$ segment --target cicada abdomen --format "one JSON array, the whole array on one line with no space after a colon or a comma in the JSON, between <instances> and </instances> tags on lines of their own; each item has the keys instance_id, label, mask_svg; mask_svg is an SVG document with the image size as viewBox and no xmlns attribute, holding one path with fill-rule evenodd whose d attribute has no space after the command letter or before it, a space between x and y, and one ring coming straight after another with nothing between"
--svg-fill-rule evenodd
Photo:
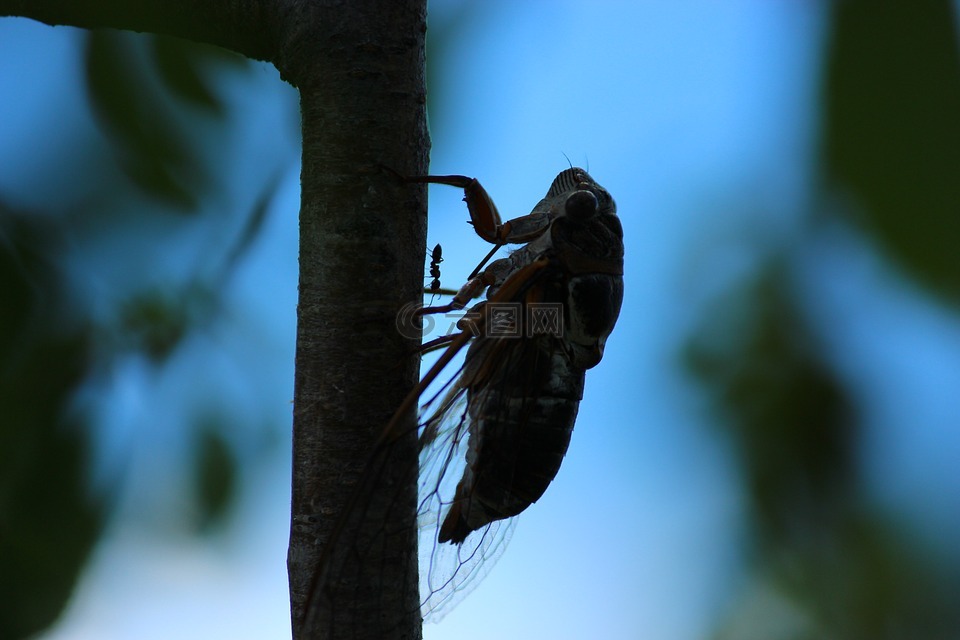
<instances>
[{"instance_id":1,"label":"cicada abdomen","mask_svg":"<svg viewBox=\"0 0 960 640\"><path fill-rule=\"evenodd\" d=\"M467 393L467 411L469 420L465 470L438 534L438 542L462 543L470 533L492 522L517 515L540 498L557 473L569 444L583 389L584 371L575 367L555 337L542 335L512 345L480 380L471 380ZM470 357L490 346L482 339L472 345L467 361L478 362Z\"/></svg>"}]
</instances>

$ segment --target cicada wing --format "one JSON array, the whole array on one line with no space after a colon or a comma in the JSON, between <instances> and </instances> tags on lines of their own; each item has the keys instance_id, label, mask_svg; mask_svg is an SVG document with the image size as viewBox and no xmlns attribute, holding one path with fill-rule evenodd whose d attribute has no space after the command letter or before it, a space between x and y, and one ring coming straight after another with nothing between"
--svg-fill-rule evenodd
<instances>
[{"instance_id":1,"label":"cicada wing","mask_svg":"<svg viewBox=\"0 0 960 640\"><path fill-rule=\"evenodd\" d=\"M512 534L517 517L496 521L470 534L464 542L459 545L447 543L438 543L436 539L437 528L429 527L421 530L420 571L421 599L421 613L424 619L433 622L438 622L477 586L481 583L504 551Z\"/></svg>"},{"instance_id":2,"label":"cicada wing","mask_svg":"<svg viewBox=\"0 0 960 640\"><path fill-rule=\"evenodd\" d=\"M308 621L322 598L327 598L327 585L353 584L359 572L378 571L371 564L396 538L415 533L405 513L412 513L412 505L405 501L403 487L414 483L418 486L417 509L420 558L420 586L418 594L411 594L414 609L419 604L424 615L436 609L439 600L452 604L453 594L466 578L476 574L476 563L482 561L483 554L471 553L459 560L446 549L432 559L437 543L437 528L447 508L465 464L465 407L464 366L454 364L455 350L469 344L469 334L465 334L460 341L446 350L426 378L432 378L433 384L419 387L417 392L434 394L421 406L417 425L419 441L419 460L399 470L400 474L388 472L408 440L401 436L404 428L396 414L377 442L346 507L337 520L309 591L306 615ZM385 510L372 508L375 499L391 505ZM385 594L396 586L384 584L382 588Z\"/></svg>"},{"instance_id":3,"label":"cicada wing","mask_svg":"<svg viewBox=\"0 0 960 640\"><path fill-rule=\"evenodd\" d=\"M425 618L437 621L478 584L504 551L516 522L516 515L537 498L525 500L516 495L502 518L477 525L464 521L461 509L472 502L474 474L483 473L488 484L493 476L500 487L514 487L515 475L532 459L561 458L565 452L570 429L552 437L560 443L548 443L546 453L531 455L530 440L537 440L540 432L556 433L553 423L544 428L543 421L550 416L575 412L577 405L564 399L542 398L543 394L556 394L555 386L562 383L552 368L561 341L549 336L532 336L521 332L492 335L488 333L472 341L457 376L436 409L422 411L418 523L420 527L420 581L421 611ZM486 304L507 302L517 306L526 301L550 301L550 283L561 275L544 260L530 265L511 276ZM494 313L485 326L490 332L500 329ZM515 487L521 494L528 487Z\"/></svg>"},{"instance_id":4,"label":"cicada wing","mask_svg":"<svg viewBox=\"0 0 960 640\"><path fill-rule=\"evenodd\" d=\"M463 476L467 462L467 432L468 423L466 389L462 385L467 374L461 372L455 385L448 393L440 409L432 413L422 424L421 444L418 521L421 613L426 620L436 623L481 582L503 552L511 535L516 518L497 521L471 533L462 544L438 543L440 527L453 501L457 485Z\"/></svg>"},{"instance_id":5,"label":"cicada wing","mask_svg":"<svg viewBox=\"0 0 960 640\"><path fill-rule=\"evenodd\" d=\"M403 402L377 442L360 481L328 542L328 549L345 549L346 553L324 553L308 597L308 616L316 599L324 596L324 585L352 583L350 571L376 571L367 559L379 557L376 552L411 531L405 515L409 507L401 487L409 480L417 482L420 584L419 600L424 617L437 621L479 583L503 552L515 522L514 517L493 521L469 533L459 544L440 543L440 528L451 506L468 460L469 402L487 406L493 397L507 397L508 380L520 380L519 393L524 396L535 395L536 385L511 371L518 369L532 343L528 338L471 340L471 331L456 335L410 396ZM400 451L403 430L401 417L433 384L441 388L422 405L419 423L419 463L392 475L387 473ZM538 261L511 275L489 302L520 301L528 291L540 287L545 277L554 274L547 261ZM393 505L385 511L372 509L372 495ZM451 362L466 345L470 346L459 369ZM337 562L336 557L350 557L351 563ZM382 585L385 593L394 585ZM482 318L474 328L485 326ZM351 535L355 532L369 532L362 536Z\"/></svg>"},{"instance_id":6,"label":"cicada wing","mask_svg":"<svg viewBox=\"0 0 960 640\"><path fill-rule=\"evenodd\" d=\"M413 515L415 495L412 489L417 479L417 464L405 462L415 456L416 440L406 437L396 437L379 444L374 448L357 483L349 488L350 496L327 539L306 597L302 624L312 628L320 611L333 612L326 616L327 635L334 635L337 627L337 608L332 606L333 602L350 602L365 597L358 589L372 586L394 602L399 596L411 612L415 610L419 601L418 594L396 591L396 583L406 584L405 576L398 577L397 570L387 575L381 568L389 559L403 556L397 550L409 549L414 542ZM381 628L377 631L383 637L394 637L398 630L380 619ZM412 563L399 569L408 575L417 568Z\"/></svg>"}]
</instances>

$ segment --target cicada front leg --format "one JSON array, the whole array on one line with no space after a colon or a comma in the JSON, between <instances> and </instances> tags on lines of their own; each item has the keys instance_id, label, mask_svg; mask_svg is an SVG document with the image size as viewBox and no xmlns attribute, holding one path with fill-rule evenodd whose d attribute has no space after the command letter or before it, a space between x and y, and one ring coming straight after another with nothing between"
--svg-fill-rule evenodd
<instances>
[{"instance_id":1,"label":"cicada front leg","mask_svg":"<svg viewBox=\"0 0 960 640\"><path fill-rule=\"evenodd\" d=\"M459 175L450 175L446 176L414 176L404 178L407 182L441 184L458 187L464 190L464 200L467 204L470 214L472 223L479 236L488 242L501 245L507 241L502 238L509 230L504 229L498 210L487 192L475 178Z\"/></svg>"},{"instance_id":2,"label":"cicada front leg","mask_svg":"<svg viewBox=\"0 0 960 640\"><path fill-rule=\"evenodd\" d=\"M503 222L493 201L482 185L475 178L459 175L445 176L415 176L403 178L408 182L449 185L461 188L464 192L464 200L467 204L473 226L477 234L486 241L499 247L506 244L525 243L539 236L549 227L550 217L543 212L535 212Z\"/></svg>"},{"instance_id":3,"label":"cicada front leg","mask_svg":"<svg viewBox=\"0 0 960 640\"><path fill-rule=\"evenodd\" d=\"M547 212L541 210L503 222L494 202L482 185L474 178L461 175L431 176L418 176L402 177L406 182L449 185L463 189L472 224L478 235L483 239L495 245L473 271L466 282L454 296L450 303L433 307L422 307L416 315L443 313L463 309L469 301L479 297L487 287L501 283L516 267L509 259L497 260L484 269L484 267L497 250L506 244L526 243L543 234L549 227L551 220ZM438 245L434 250L434 259L437 255Z\"/></svg>"}]
</instances>

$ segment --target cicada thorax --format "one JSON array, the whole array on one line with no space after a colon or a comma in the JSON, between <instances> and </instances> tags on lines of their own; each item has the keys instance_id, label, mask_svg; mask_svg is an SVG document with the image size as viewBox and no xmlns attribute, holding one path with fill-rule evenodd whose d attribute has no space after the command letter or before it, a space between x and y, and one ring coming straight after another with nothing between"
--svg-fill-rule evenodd
<instances>
[{"instance_id":1,"label":"cicada thorax","mask_svg":"<svg viewBox=\"0 0 960 640\"><path fill-rule=\"evenodd\" d=\"M612 331L619 315L623 296L623 256L622 229L618 217L611 215L600 215L582 223L565 218L557 219L551 228L552 250L566 275L565 324L565 338L573 354L575 364L586 370L600 363L607 338Z\"/></svg>"}]
</instances>

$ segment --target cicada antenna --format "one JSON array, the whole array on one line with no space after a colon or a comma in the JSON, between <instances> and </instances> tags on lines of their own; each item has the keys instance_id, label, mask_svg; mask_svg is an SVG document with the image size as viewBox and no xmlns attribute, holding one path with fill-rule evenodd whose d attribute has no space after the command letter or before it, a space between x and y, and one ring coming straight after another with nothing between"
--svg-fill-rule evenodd
<instances>
[{"instance_id":1,"label":"cicada antenna","mask_svg":"<svg viewBox=\"0 0 960 640\"><path fill-rule=\"evenodd\" d=\"M566 160L568 164L570 169L574 168L574 166L568 155L565 152L561 151L561 153ZM585 169L588 173L590 169L589 161L589 157L584 153Z\"/></svg>"}]
</instances>

